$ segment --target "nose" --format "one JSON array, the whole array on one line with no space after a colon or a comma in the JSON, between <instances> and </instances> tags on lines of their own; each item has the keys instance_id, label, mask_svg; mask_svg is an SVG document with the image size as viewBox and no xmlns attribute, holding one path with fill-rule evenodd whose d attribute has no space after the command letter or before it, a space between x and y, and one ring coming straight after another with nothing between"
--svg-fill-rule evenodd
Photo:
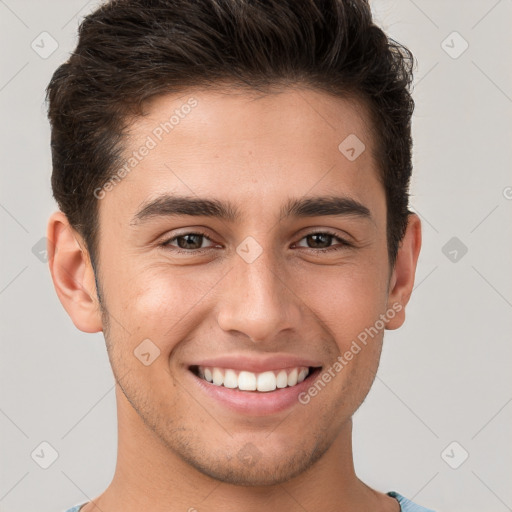
<instances>
[{"instance_id":1,"label":"nose","mask_svg":"<svg viewBox=\"0 0 512 512\"><path fill-rule=\"evenodd\" d=\"M217 320L220 327L225 331L242 333L256 343L272 342L282 331L298 329L301 316L301 300L294 294L289 281L287 275L268 251L264 251L256 260L249 263L236 254L233 259L234 266L226 277L218 304L219 310Z\"/></svg>"}]
</instances>

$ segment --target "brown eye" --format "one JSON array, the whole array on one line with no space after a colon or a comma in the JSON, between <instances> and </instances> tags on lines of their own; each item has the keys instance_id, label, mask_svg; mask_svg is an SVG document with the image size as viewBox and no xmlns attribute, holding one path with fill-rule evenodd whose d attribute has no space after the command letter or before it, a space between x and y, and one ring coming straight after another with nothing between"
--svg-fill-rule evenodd
<instances>
[{"instance_id":1,"label":"brown eye","mask_svg":"<svg viewBox=\"0 0 512 512\"><path fill-rule=\"evenodd\" d=\"M307 236L306 239L310 245L311 248L328 248L332 242L333 236L328 234L322 233L316 233Z\"/></svg>"},{"instance_id":2,"label":"brown eye","mask_svg":"<svg viewBox=\"0 0 512 512\"><path fill-rule=\"evenodd\" d=\"M161 245L162 247L169 248L172 250L184 250L181 252L193 251L197 251L213 247L213 243L210 247L203 247L203 242L206 240L211 242L207 235L203 233L198 233L192 232L175 236L165 241Z\"/></svg>"},{"instance_id":3,"label":"brown eye","mask_svg":"<svg viewBox=\"0 0 512 512\"><path fill-rule=\"evenodd\" d=\"M192 234L185 234L187 235L180 236L176 238L179 247L183 249L196 249L201 248L203 238L202 235Z\"/></svg>"},{"instance_id":4,"label":"brown eye","mask_svg":"<svg viewBox=\"0 0 512 512\"><path fill-rule=\"evenodd\" d=\"M344 247L351 246L351 244L334 233L326 232L315 232L307 235L301 239L301 243L304 239L307 245L299 244L296 245L303 248L327 252L328 251L332 251L340 249ZM333 241L337 241L338 247L332 245Z\"/></svg>"}]
</instances>

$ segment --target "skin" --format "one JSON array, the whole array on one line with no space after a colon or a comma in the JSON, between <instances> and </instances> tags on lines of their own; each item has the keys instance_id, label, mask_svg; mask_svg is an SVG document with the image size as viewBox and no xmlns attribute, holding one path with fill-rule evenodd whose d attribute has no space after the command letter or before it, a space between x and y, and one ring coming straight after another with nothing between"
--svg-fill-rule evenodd
<instances>
[{"instance_id":1,"label":"skin","mask_svg":"<svg viewBox=\"0 0 512 512\"><path fill-rule=\"evenodd\" d=\"M116 381L118 424L118 457L115 475L108 489L81 511L182 511L190 509L220 511L400 511L398 501L365 485L354 473L351 418L368 393L378 367L384 332L383 328L308 405L294 404L289 410L262 417L249 417L219 406L190 383L189 364L202 358L231 354L255 355L281 353L312 358L326 368L347 351L354 339L396 303L404 308L391 319L386 317L386 330L401 327L412 290L421 241L420 218L412 214L393 269L387 255L385 193L378 174L367 113L356 100L340 99L315 90L288 87L265 95L241 91L189 90L185 94L159 96L146 106L146 115L133 120L126 144L126 156L141 146L154 129L192 96L199 104L117 185L99 201L100 230L98 263L102 309L86 245L61 212L52 214L48 226L50 269L57 294L76 327L85 332L103 331ZM235 222L204 216L154 217L135 225L131 220L144 202L163 192L232 201L243 217ZM369 208L371 220L352 215L280 219L280 209L288 199L327 195L348 196ZM157 244L200 228L210 237L192 241L188 254L175 254L179 242L165 248ZM355 161L349 161L337 147L350 134L356 134L367 148ZM160 348L160 357L146 367L132 353L147 337ZM248 235L261 245L262 255L248 264L235 250ZM344 246L335 238L323 238L316 247L307 234L333 231L353 245ZM248 464L238 455L249 442L258 452L255 464ZM321 248L338 247L339 251L321 252Z\"/></svg>"}]
</instances>

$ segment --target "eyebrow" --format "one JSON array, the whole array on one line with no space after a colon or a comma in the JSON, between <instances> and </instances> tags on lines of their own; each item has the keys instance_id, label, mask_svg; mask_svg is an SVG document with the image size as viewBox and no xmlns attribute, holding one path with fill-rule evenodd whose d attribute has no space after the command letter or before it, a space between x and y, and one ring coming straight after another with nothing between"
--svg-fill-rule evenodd
<instances>
[{"instance_id":1,"label":"eyebrow","mask_svg":"<svg viewBox=\"0 0 512 512\"><path fill-rule=\"evenodd\" d=\"M164 194L144 203L132 219L131 225L140 224L147 220L157 217L188 216L202 216L218 218L230 222L234 222L243 218L240 210L231 202L212 199ZM329 196L319 196L317 197L292 198L280 209L280 220L291 217L300 218L322 216L353 216L373 220L369 209L361 203L349 197Z\"/></svg>"}]
</instances>

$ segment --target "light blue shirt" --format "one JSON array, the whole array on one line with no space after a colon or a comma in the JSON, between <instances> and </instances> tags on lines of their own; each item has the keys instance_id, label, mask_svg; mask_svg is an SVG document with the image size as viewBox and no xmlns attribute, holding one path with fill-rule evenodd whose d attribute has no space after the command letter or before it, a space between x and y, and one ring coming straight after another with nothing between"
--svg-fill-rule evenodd
<instances>
[{"instance_id":1,"label":"light blue shirt","mask_svg":"<svg viewBox=\"0 0 512 512\"><path fill-rule=\"evenodd\" d=\"M394 491L391 491L387 493L390 496L395 498L399 503L401 508L401 512L435 512L430 509L425 508L416 504ZM65 512L79 512L81 507L82 507L87 503L84 503L71 508Z\"/></svg>"}]
</instances>

